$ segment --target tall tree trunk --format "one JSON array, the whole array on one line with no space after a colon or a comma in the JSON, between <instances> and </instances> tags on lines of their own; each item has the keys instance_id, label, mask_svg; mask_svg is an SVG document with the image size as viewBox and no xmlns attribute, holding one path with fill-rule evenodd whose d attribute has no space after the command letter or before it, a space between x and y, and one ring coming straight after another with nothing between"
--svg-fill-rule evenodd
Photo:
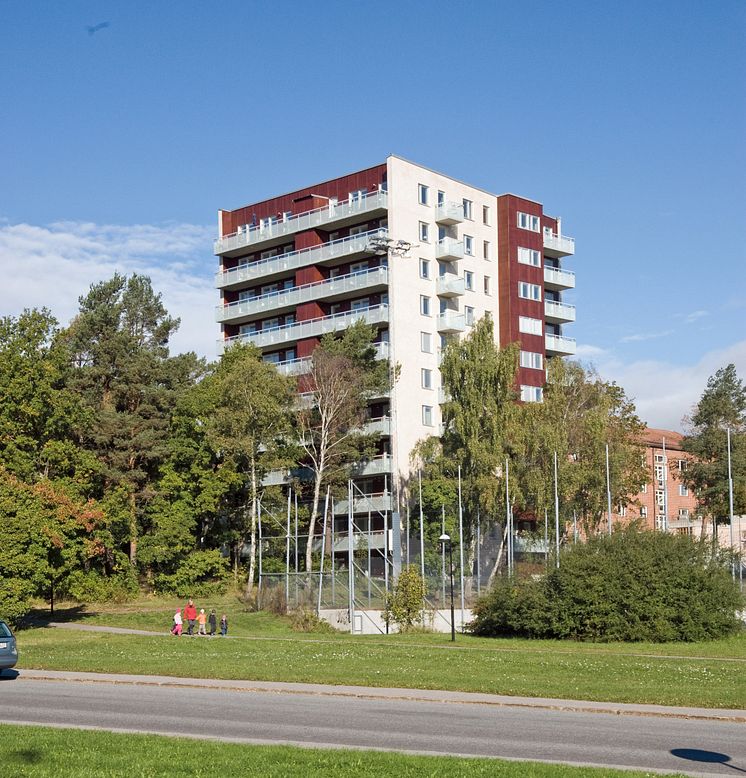
<instances>
[{"instance_id":1,"label":"tall tree trunk","mask_svg":"<svg viewBox=\"0 0 746 778\"><path fill-rule=\"evenodd\" d=\"M307 541L305 558L306 572L306 580L310 581L312 566L313 538L315 531L316 521L318 517L318 513L320 498L320 492L324 471L324 467L323 460L321 460L317 471L315 475L313 497L311 515L309 525L309 532Z\"/></svg>"},{"instance_id":2,"label":"tall tree trunk","mask_svg":"<svg viewBox=\"0 0 746 778\"><path fill-rule=\"evenodd\" d=\"M129 557L131 565L134 567L137 561L137 554L138 534L135 497L134 492L132 492L129 499L130 505L129 530L130 535L129 546Z\"/></svg>"},{"instance_id":3,"label":"tall tree trunk","mask_svg":"<svg viewBox=\"0 0 746 778\"><path fill-rule=\"evenodd\" d=\"M256 560L256 536L257 514L257 494L256 471L256 462L252 455L251 462L251 497L250 520L250 537L251 541L249 571L247 583L246 593L249 594L253 591Z\"/></svg>"}]
</instances>

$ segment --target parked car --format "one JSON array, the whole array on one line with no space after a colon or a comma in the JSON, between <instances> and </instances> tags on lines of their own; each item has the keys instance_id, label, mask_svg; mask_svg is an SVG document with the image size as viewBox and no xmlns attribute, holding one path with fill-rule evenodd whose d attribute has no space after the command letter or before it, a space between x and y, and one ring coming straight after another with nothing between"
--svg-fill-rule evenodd
<instances>
[{"instance_id":1,"label":"parked car","mask_svg":"<svg viewBox=\"0 0 746 778\"><path fill-rule=\"evenodd\" d=\"M4 669L11 668L15 666L17 662L18 656L16 641L14 636L6 622L0 620L0 671Z\"/></svg>"}]
</instances>

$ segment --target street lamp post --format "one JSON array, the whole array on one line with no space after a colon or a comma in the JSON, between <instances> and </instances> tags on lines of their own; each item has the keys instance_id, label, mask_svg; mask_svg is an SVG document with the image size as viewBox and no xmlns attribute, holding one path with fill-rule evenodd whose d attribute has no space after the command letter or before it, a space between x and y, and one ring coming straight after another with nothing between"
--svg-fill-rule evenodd
<instances>
[{"instance_id":1,"label":"street lamp post","mask_svg":"<svg viewBox=\"0 0 746 778\"><path fill-rule=\"evenodd\" d=\"M453 569L452 546L451 537L444 532L439 539L444 551L448 551L449 556L450 578L450 599L451 621L451 640L455 643L455 623L454 600L454 584Z\"/></svg>"}]
</instances>

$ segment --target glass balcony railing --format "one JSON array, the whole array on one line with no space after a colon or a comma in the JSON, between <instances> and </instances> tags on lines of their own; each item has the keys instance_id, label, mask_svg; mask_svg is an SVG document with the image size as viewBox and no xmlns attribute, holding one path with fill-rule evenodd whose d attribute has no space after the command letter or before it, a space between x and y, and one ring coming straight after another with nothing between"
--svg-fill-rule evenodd
<instances>
[{"instance_id":1,"label":"glass balcony railing","mask_svg":"<svg viewBox=\"0 0 746 778\"><path fill-rule=\"evenodd\" d=\"M545 285L549 288L560 289L570 289L575 288L575 273L570 271L545 265L544 270L544 279Z\"/></svg>"},{"instance_id":2,"label":"glass balcony railing","mask_svg":"<svg viewBox=\"0 0 746 778\"><path fill-rule=\"evenodd\" d=\"M545 319L558 322L574 322L576 318L575 306L566 303L549 300L545 300Z\"/></svg>"},{"instance_id":3,"label":"glass balcony railing","mask_svg":"<svg viewBox=\"0 0 746 778\"><path fill-rule=\"evenodd\" d=\"M550 334L546 334L545 339L545 343L546 351L558 355L572 355L576 353L576 339Z\"/></svg>"}]
</instances>

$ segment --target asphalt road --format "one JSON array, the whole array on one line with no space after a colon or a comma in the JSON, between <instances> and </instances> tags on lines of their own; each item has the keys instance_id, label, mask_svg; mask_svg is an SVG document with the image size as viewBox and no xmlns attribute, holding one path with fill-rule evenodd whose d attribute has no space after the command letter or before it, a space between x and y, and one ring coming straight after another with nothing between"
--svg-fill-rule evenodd
<instances>
[{"instance_id":1,"label":"asphalt road","mask_svg":"<svg viewBox=\"0 0 746 778\"><path fill-rule=\"evenodd\" d=\"M369 748L423 753L497 757L683 772L703 776L746 774L746 723L682 718L659 715L624 715L556 710L540 707L457 702L437 698L416 700L379 696L373 698L335 693L333 686L311 693L281 689L260 691L232 688L175 687L136 682L121 683L34 679L21 673L17 679L0 681L0 721L45 724L216 738L249 743L284 743L311 746Z\"/></svg>"}]
</instances>

